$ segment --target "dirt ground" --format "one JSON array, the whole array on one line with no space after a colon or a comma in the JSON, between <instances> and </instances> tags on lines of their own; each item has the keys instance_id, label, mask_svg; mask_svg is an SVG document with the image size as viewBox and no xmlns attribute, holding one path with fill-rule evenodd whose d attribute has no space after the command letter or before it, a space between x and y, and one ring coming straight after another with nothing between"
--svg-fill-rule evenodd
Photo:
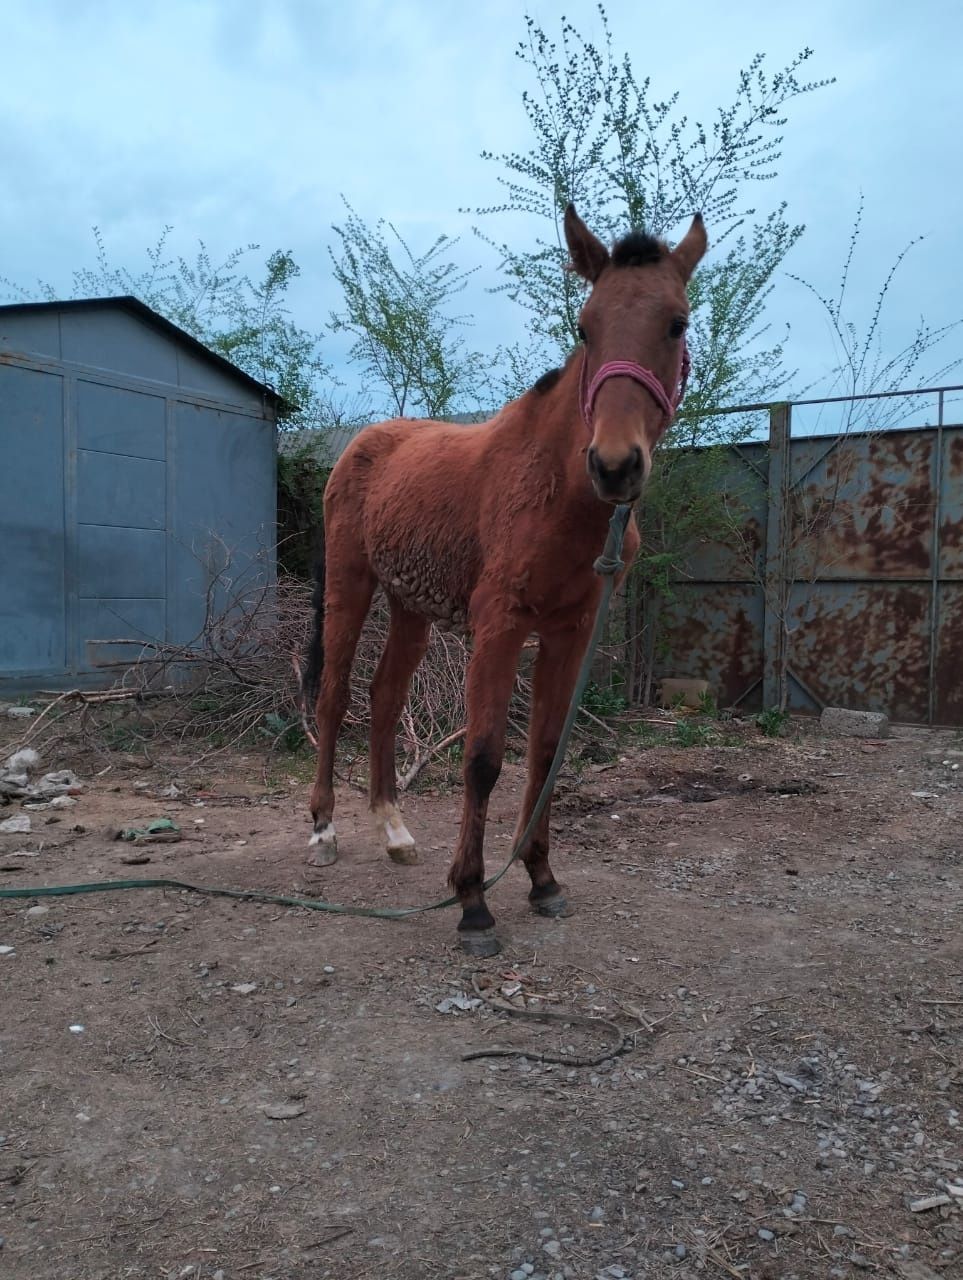
<instances>
[{"instance_id":1,"label":"dirt ground","mask_svg":"<svg viewBox=\"0 0 963 1280\"><path fill-rule=\"evenodd\" d=\"M540 1278L738 1277L765 1280L874 1274L916 1280L963 1278L963 767L962 738L902 729L879 745L827 738L796 724L787 740L767 740L745 725L734 746L641 746L564 773L554 817L555 867L577 912L558 922L528 912L524 872L514 868L490 895L505 950L494 960L472 963L456 949L454 911L388 923L156 890L0 904L0 1055L0 1273L22 1280L290 1280ZM34 812L30 834L0 835L0 887L148 876L369 904L413 904L441 896L461 797L440 783L404 803L423 858L413 869L390 864L371 835L360 793L341 787L341 861L323 872L306 868L306 766L234 755L197 771L90 753L42 761L45 770L73 766L87 785L71 808ZM481 988L519 1006L612 1019L626 1034L626 1051L591 1068L549 1064L521 1055L463 1060L464 1053L501 1046L550 1054L603 1054L611 1043L605 1029L507 1017L476 1001L473 977ZM507 765L492 801L488 867L501 865L510 842L523 773ZM109 839L108 828L170 816L190 839L136 848Z\"/></svg>"}]
</instances>

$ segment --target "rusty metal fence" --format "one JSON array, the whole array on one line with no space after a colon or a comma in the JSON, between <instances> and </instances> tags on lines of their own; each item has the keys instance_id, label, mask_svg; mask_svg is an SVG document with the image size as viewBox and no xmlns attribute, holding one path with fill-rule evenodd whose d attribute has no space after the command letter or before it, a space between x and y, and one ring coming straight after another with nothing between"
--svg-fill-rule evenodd
<instances>
[{"instance_id":1,"label":"rusty metal fence","mask_svg":"<svg viewBox=\"0 0 963 1280\"><path fill-rule=\"evenodd\" d=\"M960 386L867 396L736 407L725 413L768 415L768 439L730 445L722 481L734 514L732 536L697 550L684 567L662 609L660 643L653 674L709 679L721 705L752 711L774 706L813 713L830 704L884 712L898 722L963 726L963 398ZM793 435L797 425L816 427L814 434Z\"/></svg>"}]
</instances>

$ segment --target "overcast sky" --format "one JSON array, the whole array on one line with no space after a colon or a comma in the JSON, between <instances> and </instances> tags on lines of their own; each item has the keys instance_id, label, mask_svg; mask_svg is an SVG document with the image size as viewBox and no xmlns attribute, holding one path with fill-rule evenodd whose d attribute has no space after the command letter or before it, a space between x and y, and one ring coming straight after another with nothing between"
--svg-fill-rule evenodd
<instances>
[{"instance_id":1,"label":"overcast sky","mask_svg":"<svg viewBox=\"0 0 963 1280\"><path fill-rule=\"evenodd\" d=\"M244 242L292 250L304 273L294 295L295 319L320 330L337 301L326 255L342 192L365 219L390 218L416 248L426 248L439 232L461 236L460 256L483 267L466 305L478 316L473 339L481 348L522 332L521 318L505 300L486 297L481 285L497 283L495 255L471 235L475 219L457 210L496 201L498 169L479 152L527 149L531 141L520 99L530 80L514 54L526 10L553 32L563 11L584 34L601 34L595 5L588 0L523 5L522 0L350 0L117 0L0 0L0 172L0 274L31 288L38 276L68 293L71 269L93 261L92 225L101 227L113 261L139 267L164 224L174 224L174 248L189 254L200 236L216 258ZM690 0L677 6L608 0L616 49L629 52L638 77L650 76L656 98L678 89L688 114L706 117L732 97L738 70L759 50L773 72L806 45L815 49L806 77L836 77L836 84L791 104L779 178L756 193L761 209L787 200L790 218L808 227L788 266L826 291L834 288L861 191L866 199L865 230L853 279L854 320L865 319L886 270L908 240L925 234L896 281L885 326L891 345L903 340L920 314L937 325L963 316L963 258L959 246L963 183L959 74L963 7L948 0L813 0L789 6L765 0ZM833 356L823 320L798 286L782 278L769 318L793 323L789 357L805 382L822 377ZM340 367L344 348L329 338L327 353Z\"/></svg>"}]
</instances>

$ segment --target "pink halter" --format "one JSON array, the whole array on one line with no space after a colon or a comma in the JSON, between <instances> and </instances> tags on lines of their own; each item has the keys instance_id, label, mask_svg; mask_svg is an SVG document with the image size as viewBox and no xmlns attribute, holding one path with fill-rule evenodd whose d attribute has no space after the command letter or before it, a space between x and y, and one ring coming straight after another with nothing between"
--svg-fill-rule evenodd
<instances>
[{"instance_id":1,"label":"pink halter","mask_svg":"<svg viewBox=\"0 0 963 1280\"><path fill-rule=\"evenodd\" d=\"M634 362L617 360L604 363L596 372L587 389L585 385L587 369L587 351L583 358L580 379L579 395L582 414L586 427L591 431L595 401L600 388L607 379L622 376L632 378L648 390L665 415L664 429L670 424L684 396L690 370L690 360L687 345L683 339L679 372L674 389L674 398L670 398L663 385L653 372Z\"/></svg>"}]
</instances>

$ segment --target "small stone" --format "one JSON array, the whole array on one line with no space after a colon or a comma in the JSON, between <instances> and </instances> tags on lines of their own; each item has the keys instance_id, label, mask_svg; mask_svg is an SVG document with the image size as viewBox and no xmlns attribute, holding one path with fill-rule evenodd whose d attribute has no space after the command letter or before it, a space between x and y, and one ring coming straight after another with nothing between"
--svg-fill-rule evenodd
<instances>
[{"instance_id":1,"label":"small stone","mask_svg":"<svg viewBox=\"0 0 963 1280\"><path fill-rule=\"evenodd\" d=\"M12 956L16 954L15 947L8 945L2 945L0 948L0 957L5 956Z\"/></svg>"},{"instance_id":2,"label":"small stone","mask_svg":"<svg viewBox=\"0 0 963 1280\"><path fill-rule=\"evenodd\" d=\"M675 1246L674 1253L675 1257L680 1260L684 1260L687 1256L687 1249L684 1243L680 1243Z\"/></svg>"},{"instance_id":3,"label":"small stone","mask_svg":"<svg viewBox=\"0 0 963 1280\"><path fill-rule=\"evenodd\" d=\"M796 1092L804 1093L808 1091L806 1085L796 1078L780 1071L776 1069L775 1074L778 1081L783 1086Z\"/></svg>"},{"instance_id":4,"label":"small stone","mask_svg":"<svg viewBox=\"0 0 963 1280\"><path fill-rule=\"evenodd\" d=\"M27 909L24 916L28 919L32 919L40 917L49 913L49 907L42 905L37 905Z\"/></svg>"},{"instance_id":5,"label":"small stone","mask_svg":"<svg viewBox=\"0 0 963 1280\"><path fill-rule=\"evenodd\" d=\"M765 1242L772 1242L775 1238L775 1233L766 1228L760 1228L757 1233L758 1237Z\"/></svg>"},{"instance_id":6,"label":"small stone","mask_svg":"<svg viewBox=\"0 0 963 1280\"><path fill-rule=\"evenodd\" d=\"M323 973L330 975L335 973L335 967L331 965L327 965L323 966Z\"/></svg>"},{"instance_id":7,"label":"small stone","mask_svg":"<svg viewBox=\"0 0 963 1280\"><path fill-rule=\"evenodd\" d=\"M558 1256L561 1251L561 1244L556 1240L547 1240L542 1247L544 1252L553 1258Z\"/></svg>"},{"instance_id":8,"label":"small stone","mask_svg":"<svg viewBox=\"0 0 963 1280\"><path fill-rule=\"evenodd\" d=\"M297 1118L305 1114L306 1108L302 1104L295 1102L266 1104L261 1107L261 1111L268 1119L284 1120Z\"/></svg>"},{"instance_id":9,"label":"small stone","mask_svg":"<svg viewBox=\"0 0 963 1280\"><path fill-rule=\"evenodd\" d=\"M7 716L14 719L24 719L31 718L37 714L35 708L28 706L11 706L7 708Z\"/></svg>"},{"instance_id":10,"label":"small stone","mask_svg":"<svg viewBox=\"0 0 963 1280\"><path fill-rule=\"evenodd\" d=\"M601 1206L594 1206L590 1212L589 1217L590 1222L596 1223L604 1221L605 1217L605 1209Z\"/></svg>"},{"instance_id":11,"label":"small stone","mask_svg":"<svg viewBox=\"0 0 963 1280\"><path fill-rule=\"evenodd\" d=\"M8 757L2 768L3 774L19 774L28 772L40 763L40 756L33 748L24 748Z\"/></svg>"},{"instance_id":12,"label":"small stone","mask_svg":"<svg viewBox=\"0 0 963 1280\"><path fill-rule=\"evenodd\" d=\"M527 1280L528 1275L529 1273L520 1268L511 1272L510 1280Z\"/></svg>"},{"instance_id":13,"label":"small stone","mask_svg":"<svg viewBox=\"0 0 963 1280\"><path fill-rule=\"evenodd\" d=\"M85 1028L83 1024L71 1024L68 1029L71 1033L76 1034L80 1034L84 1032Z\"/></svg>"},{"instance_id":14,"label":"small stone","mask_svg":"<svg viewBox=\"0 0 963 1280\"><path fill-rule=\"evenodd\" d=\"M28 834L31 830L31 821L28 815L20 815L0 822L0 833L9 834Z\"/></svg>"},{"instance_id":15,"label":"small stone","mask_svg":"<svg viewBox=\"0 0 963 1280\"><path fill-rule=\"evenodd\" d=\"M913 1201L910 1205L910 1210L914 1213L925 1212L935 1208L943 1207L952 1203L951 1197L945 1194L937 1194Z\"/></svg>"}]
</instances>

